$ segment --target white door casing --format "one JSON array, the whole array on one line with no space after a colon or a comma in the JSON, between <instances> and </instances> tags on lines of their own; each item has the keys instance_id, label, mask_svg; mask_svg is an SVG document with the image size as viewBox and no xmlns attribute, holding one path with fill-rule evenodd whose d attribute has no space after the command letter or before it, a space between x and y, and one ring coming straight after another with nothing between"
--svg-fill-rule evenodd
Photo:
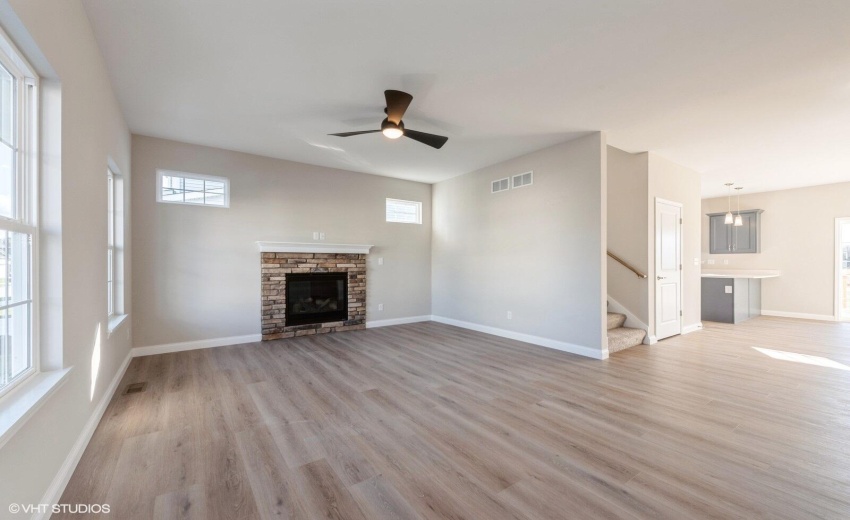
<instances>
[{"instance_id":1,"label":"white door casing","mask_svg":"<svg viewBox=\"0 0 850 520\"><path fill-rule=\"evenodd\" d=\"M842 248L845 230L846 228L850 227L850 217L840 217L835 219L835 276L834 319L837 321L850 321L850 315L842 311L847 303L843 298L848 297L843 286L845 282L843 278L844 269L842 268L843 260L843 253Z\"/></svg>"},{"instance_id":2,"label":"white door casing","mask_svg":"<svg viewBox=\"0 0 850 520\"><path fill-rule=\"evenodd\" d=\"M658 340L682 333L682 205L678 203L656 198L655 219L655 335Z\"/></svg>"}]
</instances>

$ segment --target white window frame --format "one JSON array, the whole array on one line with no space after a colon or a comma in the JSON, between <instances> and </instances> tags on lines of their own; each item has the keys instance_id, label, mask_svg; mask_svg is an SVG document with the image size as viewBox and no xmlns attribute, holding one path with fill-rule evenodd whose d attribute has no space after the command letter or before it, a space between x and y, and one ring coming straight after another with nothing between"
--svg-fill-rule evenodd
<instances>
[{"instance_id":1,"label":"white window frame","mask_svg":"<svg viewBox=\"0 0 850 520\"><path fill-rule=\"evenodd\" d=\"M229 208L230 204L230 178L163 169L156 169L156 201L165 204L173 204L213 208ZM221 182L224 184L224 201L223 205L217 205L202 203L195 203L179 201L172 201L164 200L162 196L162 182L163 176L180 177L186 179Z\"/></svg>"},{"instance_id":2,"label":"white window frame","mask_svg":"<svg viewBox=\"0 0 850 520\"><path fill-rule=\"evenodd\" d=\"M15 112L13 125L14 143L10 143L14 151L15 170L14 174L15 186L14 214L12 218L0 216L0 231L23 233L30 236L29 255L30 263L27 270L27 283L29 287L29 298L10 304L3 302L0 310L29 305L29 351L30 367L14 377L0 388L0 397L4 397L40 371L40 350L38 338L38 246L39 240L37 216L38 170L38 133L39 79L34 70L4 32L0 29L0 64L13 76L15 83Z\"/></svg>"},{"instance_id":3,"label":"white window frame","mask_svg":"<svg viewBox=\"0 0 850 520\"><path fill-rule=\"evenodd\" d=\"M390 223L411 224L422 224L422 203L419 201L414 201L390 198L386 198L385 216L386 222ZM394 203L397 204L406 204L415 205L416 209L416 221L412 222L396 220L391 220L389 212L389 206Z\"/></svg>"},{"instance_id":4,"label":"white window frame","mask_svg":"<svg viewBox=\"0 0 850 520\"><path fill-rule=\"evenodd\" d=\"M115 203L116 183L116 175L112 168L108 165L107 170L107 243L107 316L109 320L116 315L116 287L117 283L116 276L116 257L115 253L116 235L116 224L117 224Z\"/></svg>"}]
</instances>

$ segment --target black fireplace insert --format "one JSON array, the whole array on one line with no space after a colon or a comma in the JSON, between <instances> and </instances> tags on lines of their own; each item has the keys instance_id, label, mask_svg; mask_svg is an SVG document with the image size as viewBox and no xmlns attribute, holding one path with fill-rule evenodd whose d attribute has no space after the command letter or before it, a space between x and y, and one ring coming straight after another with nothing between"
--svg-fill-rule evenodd
<instances>
[{"instance_id":1,"label":"black fireplace insert","mask_svg":"<svg viewBox=\"0 0 850 520\"><path fill-rule=\"evenodd\" d=\"M347 273L296 273L286 275L286 300L285 327L292 326L348 320L347 297Z\"/></svg>"}]
</instances>

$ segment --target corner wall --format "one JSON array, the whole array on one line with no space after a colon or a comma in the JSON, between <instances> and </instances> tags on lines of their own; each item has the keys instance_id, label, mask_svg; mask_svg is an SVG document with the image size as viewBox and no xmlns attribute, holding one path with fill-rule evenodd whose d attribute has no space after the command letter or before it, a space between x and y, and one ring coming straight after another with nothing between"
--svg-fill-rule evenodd
<instances>
[{"instance_id":1,"label":"corner wall","mask_svg":"<svg viewBox=\"0 0 850 520\"><path fill-rule=\"evenodd\" d=\"M607 357L607 337L603 321L607 284L605 253L606 241L606 147L604 133L594 134L493 165L434 185L433 197L432 284L433 315L439 320L471 327L597 358ZM534 170L533 185L491 194L491 181Z\"/></svg>"},{"instance_id":2,"label":"corner wall","mask_svg":"<svg viewBox=\"0 0 850 520\"><path fill-rule=\"evenodd\" d=\"M761 217L761 254L709 255L709 234L707 213L725 212L728 206L726 197L702 200L702 259L716 261L713 265L704 264L705 268L728 269L777 269L781 271L781 277L762 280L762 306L764 314L769 314L830 320L834 318L835 272L835 218L850 217L850 182L752 194L744 192L741 196L741 209L765 209ZM733 210L737 206L733 196Z\"/></svg>"},{"instance_id":3,"label":"corner wall","mask_svg":"<svg viewBox=\"0 0 850 520\"><path fill-rule=\"evenodd\" d=\"M130 136L86 15L80 1L16 0L0 3L3 28L12 35L28 34L15 41L37 69L50 93L42 98L42 138L50 141L42 159L43 181L41 207L41 241L51 240L50 256L42 256L40 263L50 266L51 287L40 287L41 304L51 310L40 315L50 317L42 326L51 329L42 335L42 349L48 351L43 369L73 368L66 383L43 404L0 450L0 516L6 518L9 503L34 504L59 498L45 495L51 484L62 485L60 468L75 461L75 444L87 430L89 420L98 412L101 401L109 398L108 388L128 358L130 327L126 320L110 337L107 332L107 157L112 157L126 179L130 174ZM129 209L125 223L125 238L129 228ZM129 260L124 267L129 281ZM124 310L132 313L129 300ZM40 59L30 56L38 52Z\"/></svg>"},{"instance_id":4,"label":"corner wall","mask_svg":"<svg viewBox=\"0 0 850 520\"><path fill-rule=\"evenodd\" d=\"M607 215L608 249L643 273L648 273L652 257L647 255L647 249L649 242L649 231L646 225L646 217L650 215L649 202L646 195L649 191L648 183L649 153L632 154L608 145L608 200ZM612 258L607 258L608 278L608 295L630 311L642 323L626 325L646 327L649 322L649 300L648 287L651 283L650 279L638 278L634 273Z\"/></svg>"},{"instance_id":5,"label":"corner wall","mask_svg":"<svg viewBox=\"0 0 850 520\"><path fill-rule=\"evenodd\" d=\"M133 135L133 245L134 249L133 336L134 348L248 336L259 336L261 312L261 263L256 241L313 242L313 231L326 233L324 243L374 244L368 259L367 322L430 316L431 185L334 169L155 138ZM156 168L226 177L230 179L230 205L228 209L156 203ZM385 198L422 201L423 224L387 223L385 217Z\"/></svg>"}]
</instances>

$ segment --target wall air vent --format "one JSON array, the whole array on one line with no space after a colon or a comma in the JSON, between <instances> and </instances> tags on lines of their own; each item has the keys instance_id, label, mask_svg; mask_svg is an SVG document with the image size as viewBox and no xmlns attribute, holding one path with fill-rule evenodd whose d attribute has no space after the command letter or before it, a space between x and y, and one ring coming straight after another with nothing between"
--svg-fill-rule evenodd
<instances>
[{"instance_id":1,"label":"wall air vent","mask_svg":"<svg viewBox=\"0 0 850 520\"><path fill-rule=\"evenodd\" d=\"M509 179L507 178L498 180L492 181L491 188L491 193L494 193L508 190L510 188Z\"/></svg>"},{"instance_id":2,"label":"wall air vent","mask_svg":"<svg viewBox=\"0 0 850 520\"><path fill-rule=\"evenodd\" d=\"M533 171L526 172L512 176L512 188L518 188L530 185L533 183Z\"/></svg>"}]
</instances>

